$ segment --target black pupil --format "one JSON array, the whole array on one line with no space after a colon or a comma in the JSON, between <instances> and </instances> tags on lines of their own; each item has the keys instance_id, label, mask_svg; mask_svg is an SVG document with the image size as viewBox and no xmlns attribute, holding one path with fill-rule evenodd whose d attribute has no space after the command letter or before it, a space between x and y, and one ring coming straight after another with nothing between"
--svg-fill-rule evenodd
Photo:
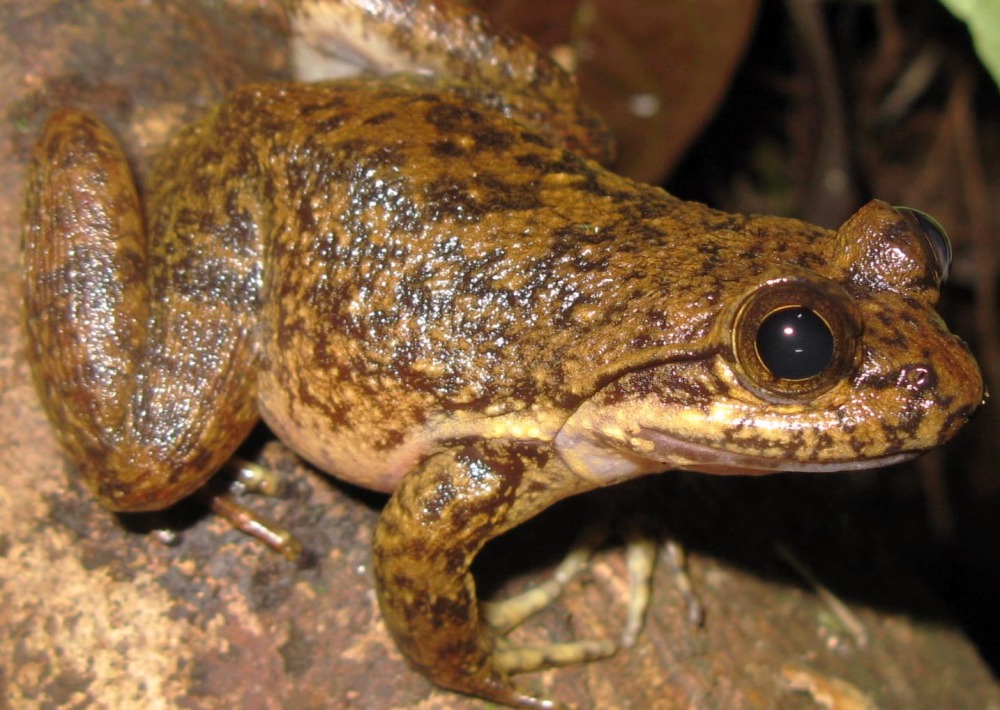
<instances>
[{"instance_id":1,"label":"black pupil","mask_svg":"<svg viewBox=\"0 0 1000 710\"><path fill-rule=\"evenodd\" d=\"M761 361L774 377L781 379L796 380L806 379L822 373L831 362L834 351L834 339L827 324L813 310L803 307L792 307L773 312L763 320L757 332L756 347Z\"/></svg>"}]
</instances>

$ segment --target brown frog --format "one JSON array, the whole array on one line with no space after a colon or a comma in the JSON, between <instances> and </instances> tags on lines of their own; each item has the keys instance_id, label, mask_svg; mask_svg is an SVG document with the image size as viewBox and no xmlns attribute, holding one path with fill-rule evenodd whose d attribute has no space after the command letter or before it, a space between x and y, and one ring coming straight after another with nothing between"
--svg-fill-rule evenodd
<instances>
[{"instance_id":1,"label":"brown frog","mask_svg":"<svg viewBox=\"0 0 1000 710\"><path fill-rule=\"evenodd\" d=\"M410 664L440 685L514 706L549 706L514 689L508 675L540 664L597 656L585 645L532 658L497 645L497 635L482 617L469 567L482 545L563 498L630 478L671 469L743 474L860 469L904 461L949 439L980 404L984 389L976 362L933 310L951 258L943 231L921 213L871 201L835 232L786 218L726 214L618 176L594 160L609 157L601 124L579 105L573 81L521 39L495 33L472 12L443 5L346 1L293 3L296 30L309 54L338 67L361 64L368 75L310 84L267 84L243 88L173 139L158 160L142 207L118 143L96 119L73 109L55 114L38 139L27 194L24 277L29 354L43 403L71 460L105 506L122 512L160 509L196 491L229 458L260 417L295 451L342 480L391 494L373 540L378 597L388 627Z\"/></svg>"}]
</instances>

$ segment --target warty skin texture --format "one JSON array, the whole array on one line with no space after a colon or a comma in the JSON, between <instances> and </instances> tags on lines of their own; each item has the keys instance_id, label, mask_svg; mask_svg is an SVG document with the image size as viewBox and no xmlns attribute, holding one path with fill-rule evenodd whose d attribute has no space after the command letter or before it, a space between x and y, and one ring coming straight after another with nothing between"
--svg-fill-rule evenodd
<instances>
[{"instance_id":1,"label":"warty skin texture","mask_svg":"<svg viewBox=\"0 0 1000 710\"><path fill-rule=\"evenodd\" d=\"M55 114L39 138L27 192L24 246L28 353L45 407L68 455L100 500L114 511L164 508L196 490L228 459L260 417L293 449L337 478L391 494L374 540L379 600L389 629L412 665L441 685L513 705L544 706L519 692L494 662L495 636L481 620L469 566L484 543L569 495L673 467L728 474L867 468L909 458L948 440L978 407L984 391L975 360L934 312L943 267L921 225L886 204L872 201L835 232L790 219L726 214L615 175L580 152L579 143L596 141L587 112L584 140L565 117L556 131L539 131L538 111L497 101L503 81L473 73L445 78L412 74L244 87L177 136L158 159L142 206L118 144L98 120L72 109ZM834 354L807 379L783 381L758 360L755 337L762 319L777 308L810 308L831 331Z\"/></svg>"}]
</instances>

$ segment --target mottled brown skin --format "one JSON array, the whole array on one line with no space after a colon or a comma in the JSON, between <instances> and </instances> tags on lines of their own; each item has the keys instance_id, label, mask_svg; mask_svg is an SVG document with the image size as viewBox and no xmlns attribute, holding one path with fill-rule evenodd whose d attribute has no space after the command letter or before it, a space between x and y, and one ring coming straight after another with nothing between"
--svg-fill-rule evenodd
<instances>
[{"instance_id":1,"label":"mottled brown skin","mask_svg":"<svg viewBox=\"0 0 1000 710\"><path fill-rule=\"evenodd\" d=\"M547 136L496 109L474 82L398 76L310 85L280 84L245 87L177 137L158 160L145 203L145 224L124 158L109 132L93 118L71 109L54 115L40 137L29 182L24 243L28 350L43 402L69 456L102 502L113 510L149 510L169 505L198 488L232 454L260 415L289 446L338 478L392 494L373 541L379 599L389 629L412 666L443 686L513 705L544 705L518 692L493 662L494 634L480 619L469 565L486 542L568 495L672 467L723 473L864 468L906 459L949 439L982 401L982 382L973 357L933 311L943 268L919 223L878 201L865 206L836 233L786 218L728 215L621 178L569 149L573 140ZM762 317L785 304L813 308L828 324L836 345L830 364L806 379L782 380L755 359L755 333Z\"/></svg>"},{"instance_id":2,"label":"mottled brown skin","mask_svg":"<svg viewBox=\"0 0 1000 710\"><path fill-rule=\"evenodd\" d=\"M384 75L402 72L447 77L475 87L478 102L517 120L552 143L557 143L578 154L606 163L612 158L612 142L603 121L580 101L576 81L545 54L541 54L527 38L490 26L487 20L461 4L434 0L283 0L293 29L292 56L298 80L311 81L354 76L361 71Z\"/></svg>"}]
</instances>

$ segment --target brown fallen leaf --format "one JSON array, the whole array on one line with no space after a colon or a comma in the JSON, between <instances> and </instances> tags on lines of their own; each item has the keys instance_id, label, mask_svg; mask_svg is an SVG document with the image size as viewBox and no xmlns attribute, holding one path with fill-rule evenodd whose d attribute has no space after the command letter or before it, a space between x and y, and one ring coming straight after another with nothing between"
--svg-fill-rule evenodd
<instances>
[{"instance_id":1,"label":"brown fallen leaf","mask_svg":"<svg viewBox=\"0 0 1000 710\"><path fill-rule=\"evenodd\" d=\"M724 0L716 2L642 2L638 0L600 0L542 3L526 0L486 0L476 3L501 25L528 33L546 49L568 44L574 57L580 83L587 101L607 119L618 141L618 172L649 182L658 182L668 174L714 114L729 85L753 31L759 6L758 0Z\"/></svg>"}]
</instances>

